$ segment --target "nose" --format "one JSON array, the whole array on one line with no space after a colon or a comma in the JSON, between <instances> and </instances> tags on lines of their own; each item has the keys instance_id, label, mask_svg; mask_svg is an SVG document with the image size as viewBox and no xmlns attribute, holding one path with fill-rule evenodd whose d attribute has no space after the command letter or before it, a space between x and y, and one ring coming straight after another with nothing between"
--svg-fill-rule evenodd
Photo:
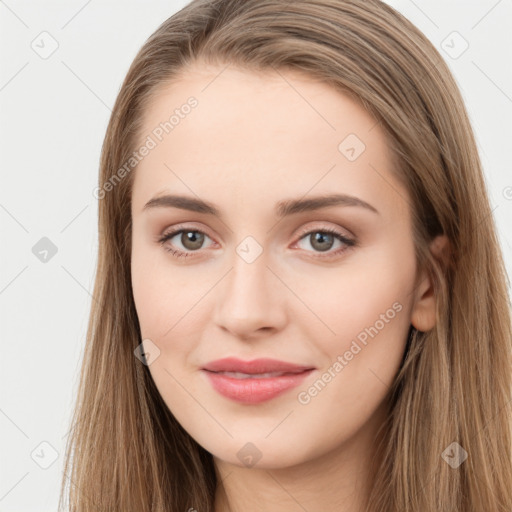
<instances>
[{"instance_id":1,"label":"nose","mask_svg":"<svg viewBox=\"0 0 512 512\"><path fill-rule=\"evenodd\" d=\"M254 337L267 336L271 333L281 330L287 321L287 313L286 309L287 299L285 286L275 274L275 270L269 268L267 259L264 252L254 261L249 263L237 254L234 255L232 268L217 287L216 305L214 316L214 321L217 326L237 337L245 339Z\"/></svg>"}]
</instances>

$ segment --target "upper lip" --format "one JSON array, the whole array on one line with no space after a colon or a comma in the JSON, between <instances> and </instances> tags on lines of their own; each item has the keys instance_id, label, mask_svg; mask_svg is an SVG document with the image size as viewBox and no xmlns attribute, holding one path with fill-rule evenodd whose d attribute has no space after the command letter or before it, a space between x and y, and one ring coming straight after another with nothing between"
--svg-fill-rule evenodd
<instances>
[{"instance_id":1,"label":"upper lip","mask_svg":"<svg viewBox=\"0 0 512 512\"><path fill-rule=\"evenodd\" d=\"M245 361L232 357L228 357L210 362L203 366L204 370L215 372L236 372L250 374L256 374L274 372L299 373L303 371L313 369L313 366L300 365L278 360L267 358L256 359L249 361Z\"/></svg>"}]
</instances>

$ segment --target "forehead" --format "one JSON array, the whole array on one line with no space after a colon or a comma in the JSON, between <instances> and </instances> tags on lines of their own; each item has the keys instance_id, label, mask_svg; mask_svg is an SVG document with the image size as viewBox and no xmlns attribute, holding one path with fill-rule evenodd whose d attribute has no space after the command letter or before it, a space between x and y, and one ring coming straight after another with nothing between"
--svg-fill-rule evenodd
<instances>
[{"instance_id":1,"label":"forehead","mask_svg":"<svg viewBox=\"0 0 512 512\"><path fill-rule=\"evenodd\" d=\"M327 84L294 70L249 71L229 65L217 66L197 64L183 71L178 78L159 87L146 108L140 140L153 139L154 147L138 165L134 185L134 202L149 199L148 195L172 188L199 195L211 190L249 200L250 196L280 199L284 196L301 196L314 188L318 194L336 191L360 195L379 204L385 195L396 196L400 187L394 180L391 172L394 160L385 134L372 116L350 97ZM194 98L195 106L190 108L190 98Z\"/></svg>"},{"instance_id":2,"label":"forehead","mask_svg":"<svg viewBox=\"0 0 512 512\"><path fill-rule=\"evenodd\" d=\"M194 108L194 130L209 129L212 136L219 132L244 130L244 138L274 136L277 130L284 129L290 134L304 136L310 133L328 133L337 138L350 128L362 138L369 138L369 133L376 125L376 120L353 99L331 86L297 70L273 70L257 71L238 68L231 64L222 66L196 64L186 67L173 81L163 83L158 86L147 106L144 116L145 132L171 116L173 110L179 110L192 96L196 99L199 108ZM371 137L375 139L384 135L377 129Z\"/></svg>"}]
</instances>

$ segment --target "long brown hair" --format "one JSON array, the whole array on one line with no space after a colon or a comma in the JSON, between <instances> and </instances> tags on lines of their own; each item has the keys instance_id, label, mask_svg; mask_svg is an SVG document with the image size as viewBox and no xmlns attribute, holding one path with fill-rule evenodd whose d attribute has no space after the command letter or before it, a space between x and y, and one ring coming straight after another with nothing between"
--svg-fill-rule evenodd
<instances>
[{"instance_id":1,"label":"long brown hair","mask_svg":"<svg viewBox=\"0 0 512 512\"><path fill-rule=\"evenodd\" d=\"M437 325L427 332L412 331L404 361L388 395L389 417L376 453L367 511L476 512L512 511L511 372L512 334L506 275L473 131L460 92L447 66L430 41L402 15L380 0L195 0L163 23L149 38L133 61L117 98L103 143L99 181L99 248L97 272L78 395L67 449L60 504L69 487L69 508L75 512L98 511L183 512L193 508L201 512L212 511L217 483L212 457L177 422L158 393L147 368L133 354L142 340L132 294L130 271L131 231L130 202L134 170L119 171L131 156L141 135L142 115L158 87L171 82L190 63L199 61L254 70L295 69L321 80L356 99L380 124L397 159L396 174L410 193L417 261L433 278L437 302ZM450 258L445 266L432 257L427 244L441 232L450 240ZM442 454L464 453L459 446L468 453L466 461L453 468Z\"/></svg>"}]
</instances>

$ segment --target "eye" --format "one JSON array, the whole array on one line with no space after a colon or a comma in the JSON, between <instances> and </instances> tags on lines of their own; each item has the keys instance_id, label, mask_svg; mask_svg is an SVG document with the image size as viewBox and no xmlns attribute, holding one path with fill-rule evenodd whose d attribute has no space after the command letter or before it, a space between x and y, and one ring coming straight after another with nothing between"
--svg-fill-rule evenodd
<instances>
[{"instance_id":1,"label":"eye","mask_svg":"<svg viewBox=\"0 0 512 512\"><path fill-rule=\"evenodd\" d=\"M307 240L316 253L326 253L326 255L319 255L314 257L333 257L357 245L357 241L347 237L337 230L333 228L320 228L302 232L298 244L303 240ZM178 226L171 231L156 239L163 247L167 251L176 257L187 257L192 256L194 252L198 252L202 249L206 238L212 239L200 230ZM331 251L336 242L341 246L336 251ZM174 238L178 239L169 245L169 243ZM181 244L181 248L176 248L176 244Z\"/></svg>"},{"instance_id":2,"label":"eye","mask_svg":"<svg viewBox=\"0 0 512 512\"><path fill-rule=\"evenodd\" d=\"M187 257L201 249L206 237L209 238L205 233L199 230L187 228L181 228L179 226L172 231L161 236L158 240L165 250L177 257ZM178 240L170 244L166 244L166 242L170 241L174 238ZM181 244L181 249L178 244L178 249L174 248L177 243Z\"/></svg>"},{"instance_id":3,"label":"eye","mask_svg":"<svg viewBox=\"0 0 512 512\"><path fill-rule=\"evenodd\" d=\"M322 228L320 229L314 229L303 233L298 243L304 240L308 242L313 249L318 253L328 253L328 257L337 255L358 244L355 240L348 238L334 228ZM329 252L335 244L337 241L341 246L337 250ZM320 257L324 257L321 254Z\"/></svg>"}]
</instances>

